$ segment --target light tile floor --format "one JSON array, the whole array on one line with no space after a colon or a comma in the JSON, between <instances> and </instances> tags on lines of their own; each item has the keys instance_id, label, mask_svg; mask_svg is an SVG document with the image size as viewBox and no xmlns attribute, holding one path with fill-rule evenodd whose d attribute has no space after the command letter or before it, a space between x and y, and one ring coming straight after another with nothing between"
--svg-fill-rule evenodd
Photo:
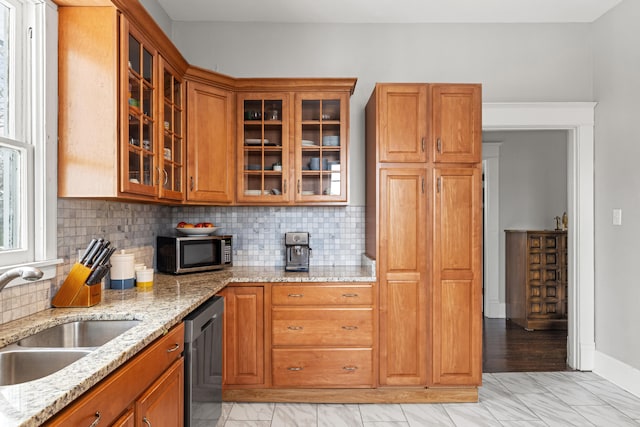
<instances>
[{"instance_id":1,"label":"light tile floor","mask_svg":"<svg viewBox=\"0 0 640 427\"><path fill-rule=\"evenodd\" d=\"M455 404L299 404L267 403L223 403L223 415L217 427L418 427L453 426L463 427L482 426L506 426L510 427L547 426L601 426L605 427L640 426L640 399L593 373L581 372L561 372L537 373L496 373L483 375L483 386L479 389L479 403Z\"/></svg>"}]
</instances>

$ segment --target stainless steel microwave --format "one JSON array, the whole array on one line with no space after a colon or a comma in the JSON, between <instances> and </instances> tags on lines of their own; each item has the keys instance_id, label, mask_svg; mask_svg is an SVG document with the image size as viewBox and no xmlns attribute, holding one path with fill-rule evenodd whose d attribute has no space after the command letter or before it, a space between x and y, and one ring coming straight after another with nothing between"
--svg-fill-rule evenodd
<instances>
[{"instance_id":1,"label":"stainless steel microwave","mask_svg":"<svg viewBox=\"0 0 640 427\"><path fill-rule=\"evenodd\" d=\"M157 270L164 273L177 274L217 270L232 264L232 236L206 236L158 236L156 252Z\"/></svg>"}]
</instances>

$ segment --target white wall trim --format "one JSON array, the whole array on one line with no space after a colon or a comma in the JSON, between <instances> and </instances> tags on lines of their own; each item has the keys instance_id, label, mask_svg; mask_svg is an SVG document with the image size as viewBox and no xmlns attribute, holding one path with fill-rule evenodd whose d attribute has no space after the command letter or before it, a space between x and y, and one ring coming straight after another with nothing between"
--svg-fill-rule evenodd
<instances>
[{"instance_id":1,"label":"white wall trim","mask_svg":"<svg viewBox=\"0 0 640 427\"><path fill-rule=\"evenodd\" d=\"M595 345L595 308L594 303L595 287L594 264L594 112L596 102L559 102L537 103L483 103L483 130L521 130L564 129L568 130L568 165L567 170L569 231L568 236L569 266L568 278L569 296L568 363L570 367L580 370L593 370Z\"/></svg>"},{"instance_id":2,"label":"white wall trim","mask_svg":"<svg viewBox=\"0 0 640 427\"><path fill-rule=\"evenodd\" d=\"M484 280L484 294L483 299L484 307L483 314L489 318L506 318L506 304L500 301L499 295L500 289L500 269L499 265L500 255L500 232L499 228L500 220L499 211L500 207L499 196L499 160L501 143L495 142L483 142L482 149L484 181L484 252L484 266L483 270Z\"/></svg>"},{"instance_id":3,"label":"white wall trim","mask_svg":"<svg viewBox=\"0 0 640 427\"><path fill-rule=\"evenodd\" d=\"M640 370L635 368L608 355L599 351L594 351L595 361L595 367L594 372L636 396L640 397Z\"/></svg>"}]
</instances>

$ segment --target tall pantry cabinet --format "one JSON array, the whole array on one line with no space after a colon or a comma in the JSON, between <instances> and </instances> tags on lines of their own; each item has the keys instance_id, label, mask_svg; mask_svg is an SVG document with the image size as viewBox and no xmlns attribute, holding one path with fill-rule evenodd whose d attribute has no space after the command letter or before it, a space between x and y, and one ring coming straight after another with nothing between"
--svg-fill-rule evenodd
<instances>
[{"instance_id":1,"label":"tall pantry cabinet","mask_svg":"<svg viewBox=\"0 0 640 427\"><path fill-rule=\"evenodd\" d=\"M366 108L366 252L377 261L380 290L380 315L379 336L380 358L379 382L381 386L480 386L482 372L481 247L481 86L477 84L383 84L377 84Z\"/></svg>"}]
</instances>

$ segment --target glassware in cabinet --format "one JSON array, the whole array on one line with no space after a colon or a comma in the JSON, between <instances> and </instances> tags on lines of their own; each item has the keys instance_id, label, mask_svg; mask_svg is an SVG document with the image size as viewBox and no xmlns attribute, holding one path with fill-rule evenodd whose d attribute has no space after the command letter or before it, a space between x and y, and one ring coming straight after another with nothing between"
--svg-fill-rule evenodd
<instances>
[{"instance_id":1,"label":"glassware in cabinet","mask_svg":"<svg viewBox=\"0 0 640 427\"><path fill-rule=\"evenodd\" d=\"M154 75L154 68L157 56L156 51L152 49L131 29L125 39L129 47L123 51L128 52L125 73L128 83L128 97L127 104L125 144L126 149L122 150L123 158L121 164L123 181L122 186L123 191L139 194L152 196L156 194L155 172L156 164L155 128L156 118L154 109L156 89Z\"/></svg>"},{"instance_id":2,"label":"glassware in cabinet","mask_svg":"<svg viewBox=\"0 0 640 427\"><path fill-rule=\"evenodd\" d=\"M184 144L183 123L184 111L182 103L183 97L183 88L182 81L177 77L177 73L161 58L162 66L162 121L159 132L162 136L161 150L158 154L161 174L160 179L160 198L182 200L184 195L183 181L184 167L183 158Z\"/></svg>"},{"instance_id":3,"label":"glassware in cabinet","mask_svg":"<svg viewBox=\"0 0 640 427\"><path fill-rule=\"evenodd\" d=\"M317 97L300 95L297 104L300 111L297 136L297 153L298 176L296 186L296 199L302 201L346 201L346 169L344 165L346 161L346 108L348 97L340 95L326 97L322 96Z\"/></svg>"},{"instance_id":4,"label":"glassware in cabinet","mask_svg":"<svg viewBox=\"0 0 640 427\"><path fill-rule=\"evenodd\" d=\"M242 170L238 173L238 197L239 201L264 202L281 202L287 199L288 143L288 122L286 118L288 104L286 95L270 94L258 95L249 95L239 100L240 134L239 141L241 145L239 152L241 157L239 161Z\"/></svg>"}]
</instances>

